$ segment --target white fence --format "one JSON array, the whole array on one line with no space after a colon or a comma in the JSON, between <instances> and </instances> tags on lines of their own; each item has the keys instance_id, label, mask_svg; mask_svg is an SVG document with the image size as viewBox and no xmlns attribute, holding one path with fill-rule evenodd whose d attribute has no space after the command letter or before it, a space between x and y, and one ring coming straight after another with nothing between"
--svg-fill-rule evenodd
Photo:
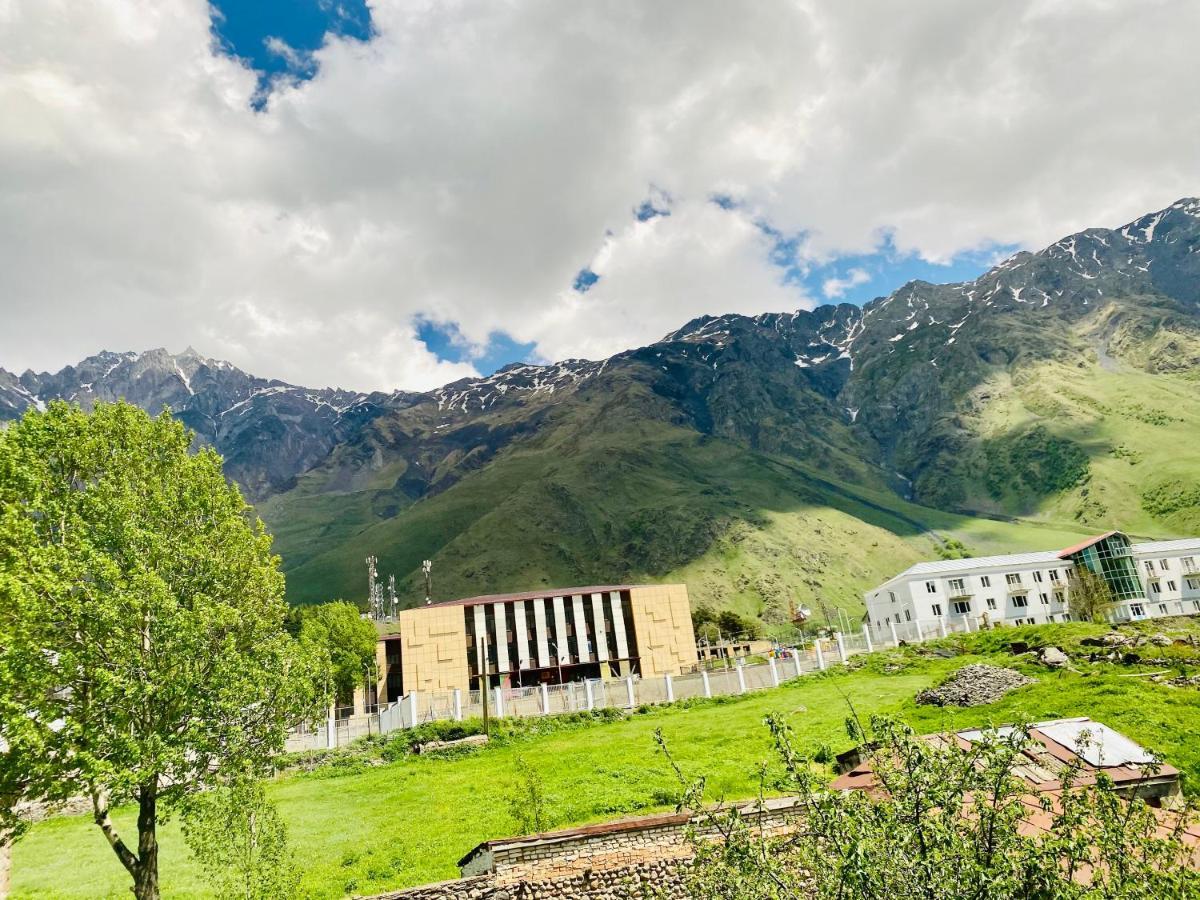
<instances>
[{"instance_id":1,"label":"white fence","mask_svg":"<svg viewBox=\"0 0 1200 900\"><path fill-rule=\"evenodd\" d=\"M895 645L901 641L912 642L973 629L963 623L940 620L896 625L895 635L873 640L867 627L857 634L835 634L831 637L816 639L797 647L783 648L764 663L748 664L744 660L725 661L727 668L707 669L684 675L616 678L517 688L493 688L489 694L489 715L497 717L531 717L607 708L632 709L644 705L669 703L695 698L740 694L776 687L790 680L846 662L851 656ZM288 737L288 751L337 747L359 737L390 732L428 722L481 717L482 703L479 691L413 692L382 708L375 714L355 716L339 723L331 720L320 728L297 731Z\"/></svg>"},{"instance_id":2,"label":"white fence","mask_svg":"<svg viewBox=\"0 0 1200 900\"><path fill-rule=\"evenodd\" d=\"M519 688L493 688L489 694L489 714L496 717L549 715L606 708L632 709L643 705L669 703L694 698L736 694L774 687L788 680L843 662L851 655L871 649L870 639L865 634L819 639L798 648L785 648L765 663L750 665L741 660L726 663L727 669L705 670L686 675L621 678ZM369 715L356 715L342 721L331 718L321 727L300 729L289 735L286 749L291 752L342 746L357 738L387 733L427 722L481 717L482 703L479 691L455 691L413 692Z\"/></svg>"}]
</instances>

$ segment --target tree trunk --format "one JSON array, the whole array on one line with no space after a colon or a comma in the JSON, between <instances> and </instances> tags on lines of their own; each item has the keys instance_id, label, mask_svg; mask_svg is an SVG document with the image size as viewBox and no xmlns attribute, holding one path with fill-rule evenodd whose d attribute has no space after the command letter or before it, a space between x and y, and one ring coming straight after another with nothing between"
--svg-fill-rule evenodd
<instances>
[{"instance_id":1,"label":"tree trunk","mask_svg":"<svg viewBox=\"0 0 1200 900\"><path fill-rule=\"evenodd\" d=\"M8 896L10 888L11 854L11 835L0 828L0 900L5 900Z\"/></svg>"},{"instance_id":2,"label":"tree trunk","mask_svg":"<svg viewBox=\"0 0 1200 900\"><path fill-rule=\"evenodd\" d=\"M157 817L157 782L152 782L141 788L139 799L138 832L138 864L134 873L134 894L137 900L159 900L158 855L158 847L156 831Z\"/></svg>"}]
</instances>

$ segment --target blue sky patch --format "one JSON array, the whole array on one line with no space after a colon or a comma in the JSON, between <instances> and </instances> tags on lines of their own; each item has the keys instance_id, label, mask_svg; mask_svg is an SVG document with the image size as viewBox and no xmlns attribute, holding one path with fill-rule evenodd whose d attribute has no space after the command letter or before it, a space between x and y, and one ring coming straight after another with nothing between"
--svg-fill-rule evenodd
<instances>
[{"instance_id":1,"label":"blue sky patch","mask_svg":"<svg viewBox=\"0 0 1200 900\"><path fill-rule=\"evenodd\" d=\"M537 361L537 355L534 351L535 344L518 342L505 332L495 331L490 334L488 343L484 348L473 347L461 333L457 325L450 323L438 323L422 319L416 323L417 336L438 359L453 362L467 362L473 364L483 375L489 375L506 365L514 362Z\"/></svg>"},{"instance_id":2,"label":"blue sky patch","mask_svg":"<svg viewBox=\"0 0 1200 900\"><path fill-rule=\"evenodd\" d=\"M272 80L279 77L308 79L317 72L310 54L322 46L327 33L364 40L369 39L372 33L371 15L365 0L212 0L212 31L219 45L225 53L241 59L260 74L260 98L256 105L264 103Z\"/></svg>"},{"instance_id":3,"label":"blue sky patch","mask_svg":"<svg viewBox=\"0 0 1200 900\"><path fill-rule=\"evenodd\" d=\"M588 268L583 268L577 275L573 283L573 289L580 293L584 293L588 290L600 279L599 275Z\"/></svg>"}]
</instances>

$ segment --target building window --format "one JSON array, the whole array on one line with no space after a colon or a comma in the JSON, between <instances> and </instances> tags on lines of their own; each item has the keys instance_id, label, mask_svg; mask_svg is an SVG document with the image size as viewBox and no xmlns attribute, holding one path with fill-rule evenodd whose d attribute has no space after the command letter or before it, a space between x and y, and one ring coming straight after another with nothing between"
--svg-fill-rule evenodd
<instances>
[{"instance_id":1,"label":"building window","mask_svg":"<svg viewBox=\"0 0 1200 900\"><path fill-rule=\"evenodd\" d=\"M965 593L964 579L958 578L960 579L951 579L949 582L949 589L951 594L954 595L959 596Z\"/></svg>"},{"instance_id":2,"label":"building window","mask_svg":"<svg viewBox=\"0 0 1200 900\"><path fill-rule=\"evenodd\" d=\"M1049 577L1051 582L1059 582L1059 571L1056 569L1050 569L1049 572Z\"/></svg>"},{"instance_id":3,"label":"building window","mask_svg":"<svg viewBox=\"0 0 1200 900\"><path fill-rule=\"evenodd\" d=\"M932 615L936 617L942 617L942 608L939 603L935 603L931 605Z\"/></svg>"},{"instance_id":4,"label":"building window","mask_svg":"<svg viewBox=\"0 0 1200 900\"><path fill-rule=\"evenodd\" d=\"M971 605L969 601L963 600L953 602L953 607L955 614L962 615L966 615L970 613L971 609Z\"/></svg>"},{"instance_id":5,"label":"building window","mask_svg":"<svg viewBox=\"0 0 1200 900\"><path fill-rule=\"evenodd\" d=\"M1167 558L1161 558L1159 561L1159 566L1160 570L1165 571L1169 570L1169 562Z\"/></svg>"},{"instance_id":6,"label":"building window","mask_svg":"<svg viewBox=\"0 0 1200 900\"><path fill-rule=\"evenodd\" d=\"M911 612L909 609L905 609L904 612L906 622L911 622Z\"/></svg>"},{"instance_id":7,"label":"building window","mask_svg":"<svg viewBox=\"0 0 1200 900\"><path fill-rule=\"evenodd\" d=\"M1172 580L1168 580L1167 587L1168 591L1174 592L1176 589L1176 583Z\"/></svg>"},{"instance_id":8,"label":"building window","mask_svg":"<svg viewBox=\"0 0 1200 900\"><path fill-rule=\"evenodd\" d=\"M1023 595L1013 596L1013 605L1017 608L1023 608L1027 607L1028 601L1026 596Z\"/></svg>"},{"instance_id":9,"label":"building window","mask_svg":"<svg viewBox=\"0 0 1200 900\"><path fill-rule=\"evenodd\" d=\"M1071 622L1071 616L1069 612L1063 612L1062 615L1062 620L1065 622Z\"/></svg>"},{"instance_id":10,"label":"building window","mask_svg":"<svg viewBox=\"0 0 1200 900\"><path fill-rule=\"evenodd\" d=\"M1142 604L1136 603L1132 603L1130 607L1131 614L1136 617L1144 616L1144 608Z\"/></svg>"},{"instance_id":11,"label":"building window","mask_svg":"<svg viewBox=\"0 0 1200 900\"><path fill-rule=\"evenodd\" d=\"M987 598L986 600L987 608L990 610L996 610L997 606L995 598Z\"/></svg>"},{"instance_id":12,"label":"building window","mask_svg":"<svg viewBox=\"0 0 1200 900\"><path fill-rule=\"evenodd\" d=\"M1046 592L1041 592L1039 596L1042 604L1045 605L1049 605L1049 596Z\"/></svg>"},{"instance_id":13,"label":"building window","mask_svg":"<svg viewBox=\"0 0 1200 900\"><path fill-rule=\"evenodd\" d=\"M1151 584L1151 589L1153 593L1157 594L1161 593L1162 584L1156 581Z\"/></svg>"},{"instance_id":14,"label":"building window","mask_svg":"<svg viewBox=\"0 0 1200 900\"><path fill-rule=\"evenodd\" d=\"M1007 573L1006 578L1007 584L1011 586L1020 585L1022 581L1020 573Z\"/></svg>"},{"instance_id":15,"label":"building window","mask_svg":"<svg viewBox=\"0 0 1200 900\"><path fill-rule=\"evenodd\" d=\"M931 581L926 582L927 593L933 594L937 592L936 586L936 582Z\"/></svg>"},{"instance_id":16,"label":"building window","mask_svg":"<svg viewBox=\"0 0 1200 900\"><path fill-rule=\"evenodd\" d=\"M1043 574L1040 570L1036 570L1033 574L1034 581L1039 583L1043 582Z\"/></svg>"},{"instance_id":17,"label":"building window","mask_svg":"<svg viewBox=\"0 0 1200 900\"><path fill-rule=\"evenodd\" d=\"M1200 600L1192 600L1192 604L1195 611L1200 612Z\"/></svg>"},{"instance_id":18,"label":"building window","mask_svg":"<svg viewBox=\"0 0 1200 900\"><path fill-rule=\"evenodd\" d=\"M982 587L990 587L990 576L985 575L980 577L980 583Z\"/></svg>"},{"instance_id":19,"label":"building window","mask_svg":"<svg viewBox=\"0 0 1200 900\"><path fill-rule=\"evenodd\" d=\"M889 594L890 602L894 604L896 601L896 597L894 592L889 591Z\"/></svg>"},{"instance_id":20,"label":"building window","mask_svg":"<svg viewBox=\"0 0 1200 900\"><path fill-rule=\"evenodd\" d=\"M1061 591L1054 591L1054 598L1057 603L1061 604L1065 602L1065 594Z\"/></svg>"},{"instance_id":21,"label":"building window","mask_svg":"<svg viewBox=\"0 0 1200 900\"><path fill-rule=\"evenodd\" d=\"M1154 568L1152 560L1145 560L1144 563L1144 567L1148 576L1154 576Z\"/></svg>"},{"instance_id":22,"label":"building window","mask_svg":"<svg viewBox=\"0 0 1200 900\"><path fill-rule=\"evenodd\" d=\"M1197 572L1194 557L1183 557L1181 561L1182 568L1185 573L1192 573Z\"/></svg>"},{"instance_id":23,"label":"building window","mask_svg":"<svg viewBox=\"0 0 1200 900\"><path fill-rule=\"evenodd\" d=\"M1167 614L1167 607L1165 603L1161 603L1158 606L1159 612L1162 616Z\"/></svg>"}]
</instances>

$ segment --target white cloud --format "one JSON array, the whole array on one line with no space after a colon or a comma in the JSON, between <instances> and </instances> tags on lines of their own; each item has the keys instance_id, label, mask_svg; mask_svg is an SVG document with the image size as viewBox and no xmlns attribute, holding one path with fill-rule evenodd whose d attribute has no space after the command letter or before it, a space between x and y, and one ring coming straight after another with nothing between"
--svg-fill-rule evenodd
<instances>
[{"instance_id":1,"label":"white cloud","mask_svg":"<svg viewBox=\"0 0 1200 900\"><path fill-rule=\"evenodd\" d=\"M836 276L825 279L822 284L822 292L825 298L834 299L842 297L846 292L852 288L870 281L871 277L863 268L853 268L843 277Z\"/></svg>"},{"instance_id":2,"label":"white cloud","mask_svg":"<svg viewBox=\"0 0 1200 900\"><path fill-rule=\"evenodd\" d=\"M0 366L57 367L99 349L194 346L259 373L314 385L430 387L471 370L438 361L415 336L416 318L456 323L470 342L504 329L545 356L602 355L656 338L694 315L812 305L768 260L770 244L755 222L806 235L800 254L813 260L869 250L887 229L899 247L938 260L990 242L1036 245L1090 224L1116 224L1200 189L1200 108L1191 97L1200 78L1200 5L1188 0L1023 0L1006 5L934 1L840 4L785 0L732 7L718 0L679 4L377 0L372 9L377 36L367 44L333 39L313 55L319 71L311 81L279 85L263 113L252 110L256 75L213 51L205 0L9 0L0 12L0 245ZM636 222L632 211L649 197L670 202L671 215ZM603 277L584 295L568 290L577 271L588 264ZM723 211L706 200L716 192L741 198L737 210Z\"/></svg>"}]
</instances>

